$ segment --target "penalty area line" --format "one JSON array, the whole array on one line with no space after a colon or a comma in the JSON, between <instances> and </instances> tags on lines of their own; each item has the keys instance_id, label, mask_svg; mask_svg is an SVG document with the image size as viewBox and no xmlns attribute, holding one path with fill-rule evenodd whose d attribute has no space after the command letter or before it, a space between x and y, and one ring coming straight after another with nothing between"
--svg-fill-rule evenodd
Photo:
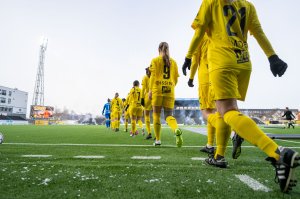
<instances>
[{"instance_id":1,"label":"penalty area line","mask_svg":"<svg viewBox=\"0 0 300 199\"><path fill-rule=\"evenodd\" d=\"M21 155L21 157L25 157L38 158L43 158L52 157L52 155L40 155L34 154L36 155L30 154L28 155Z\"/></svg>"},{"instance_id":2,"label":"penalty area line","mask_svg":"<svg viewBox=\"0 0 300 199\"><path fill-rule=\"evenodd\" d=\"M131 159L146 160L157 160L161 159L161 156L134 156L132 157L131 158Z\"/></svg>"}]
</instances>

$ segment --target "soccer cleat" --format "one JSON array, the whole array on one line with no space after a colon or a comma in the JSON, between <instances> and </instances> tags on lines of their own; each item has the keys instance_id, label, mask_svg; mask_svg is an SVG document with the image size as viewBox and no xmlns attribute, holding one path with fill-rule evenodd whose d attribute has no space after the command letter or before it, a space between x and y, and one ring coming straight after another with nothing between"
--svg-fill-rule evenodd
<instances>
[{"instance_id":1,"label":"soccer cleat","mask_svg":"<svg viewBox=\"0 0 300 199\"><path fill-rule=\"evenodd\" d=\"M176 139L176 143L177 147L181 147L183 143L182 131L180 129L176 129L175 131Z\"/></svg>"},{"instance_id":2,"label":"soccer cleat","mask_svg":"<svg viewBox=\"0 0 300 199\"><path fill-rule=\"evenodd\" d=\"M125 128L124 132L128 132L127 128L126 130Z\"/></svg>"},{"instance_id":3,"label":"soccer cleat","mask_svg":"<svg viewBox=\"0 0 300 199\"><path fill-rule=\"evenodd\" d=\"M242 137L240 137L236 132L232 138L233 149L232 152L232 158L234 159L236 159L240 156L241 152L241 146L244 140Z\"/></svg>"},{"instance_id":4,"label":"soccer cleat","mask_svg":"<svg viewBox=\"0 0 300 199\"><path fill-rule=\"evenodd\" d=\"M297 166L299 166L298 162L300 158L298 152L288 148L280 147L279 152L280 150L280 158L277 162L274 158L269 157L265 159L271 162L271 163L275 168L276 173L275 174L275 182L278 183L282 192L287 193L291 190L292 190L292 187L295 187L297 182L294 171Z\"/></svg>"},{"instance_id":5,"label":"soccer cleat","mask_svg":"<svg viewBox=\"0 0 300 199\"><path fill-rule=\"evenodd\" d=\"M136 129L135 135L138 135L139 133Z\"/></svg>"},{"instance_id":6,"label":"soccer cleat","mask_svg":"<svg viewBox=\"0 0 300 199\"><path fill-rule=\"evenodd\" d=\"M221 156L217 155L217 159L216 157L215 159L213 154L210 154L208 158L205 159L205 161L207 164L221 168L227 168L228 163L223 156Z\"/></svg>"},{"instance_id":7,"label":"soccer cleat","mask_svg":"<svg viewBox=\"0 0 300 199\"><path fill-rule=\"evenodd\" d=\"M148 140L152 138L152 135L150 134L149 133L145 139Z\"/></svg>"},{"instance_id":8,"label":"soccer cleat","mask_svg":"<svg viewBox=\"0 0 300 199\"><path fill-rule=\"evenodd\" d=\"M130 131L130 136L133 137L135 135L131 132Z\"/></svg>"},{"instance_id":9,"label":"soccer cleat","mask_svg":"<svg viewBox=\"0 0 300 199\"><path fill-rule=\"evenodd\" d=\"M215 148L214 147L210 147L210 148L206 146L202 148L201 147L200 151L208 154L214 154L215 150Z\"/></svg>"},{"instance_id":10,"label":"soccer cleat","mask_svg":"<svg viewBox=\"0 0 300 199\"><path fill-rule=\"evenodd\" d=\"M119 130L119 128L117 128L116 127L115 132L118 132Z\"/></svg>"},{"instance_id":11,"label":"soccer cleat","mask_svg":"<svg viewBox=\"0 0 300 199\"><path fill-rule=\"evenodd\" d=\"M160 146L161 145L161 141L160 140L156 140L154 143L154 146Z\"/></svg>"}]
</instances>

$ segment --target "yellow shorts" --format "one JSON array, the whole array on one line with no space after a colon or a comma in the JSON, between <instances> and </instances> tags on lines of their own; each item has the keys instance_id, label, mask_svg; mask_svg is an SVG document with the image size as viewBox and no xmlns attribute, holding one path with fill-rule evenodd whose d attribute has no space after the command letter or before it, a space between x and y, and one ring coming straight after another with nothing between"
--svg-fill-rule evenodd
<instances>
[{"instance_id":1,"label":"yellow shorts","mask_svg":"<svg viewBox=\"0 0 300 199\"><path fill-rule=\"evenodd\" d=\"M200 108L201 110L208 109L215 109L216 107L214 99L214 94L212 90L212 88L209 83L207 84L199 84L198 95L199 93L199 100Z\"/></svg>"},{"instance_id":2,"label":"yellow shorts","mask_svg":"<svg viewBox=\"0 0 300 199\"><path fill-rule=\"evenodd\" d=\"M113 111L112 113L113 117L110 118L116 119L120 119L121 115L121 111Z\"/></svg>"},{"instance_id":3,"label":"yellow shorts","mask_svg":"<svg viewBox=\"0 0 300 199\"><path fill-rule=\"evenodd\" d=\"M217 100L226 99L230 99L234 98L243 101L245 100L246 95L249 83L251 72L251 70L247 70L234 68L221 68L223 69L218 69L211 72L210 71L209 77L212 84L212 88L214 93L214 99Z\"/></svg>"},{"instance_id":4,"label":"yellow shorts","mask_svg":"<svg viewBox=\"0 0 300 199\"><path fill-rule=\"evenodd\" d=\"M148 96L146 96L147 98L144 99L145 104L144 109L144 110L151 111L152 109L152 107L151 100L148 99Z\"/></svg>"},{"instance_id":5,"label":"yellow shorts","mask_svg":"<svg viewBox=\"0 0 300 199\"><path fill-rule=\"evenodd\" d=\"M130 108L129 106L129 111L131 119L133 117L142 117L143 115L143 110L142 106L137 106L139 107L132 107Z\"/></svg>"},{"instance_id":6,"label":"yellow shorts","mask_svg":"<svg viewBox=\"0 0 300 199\"><path fill-rule=\"evenodd\" d=\"M155 96L152 96L152 106L159 106L171 109L174 109L175 99L176 98L171 97L157 96L153 95Z\"/></svg>"},{"instance_id":7,"label":"yellow shorts","mask_svg":"<svg viewBox=\"0 0 300 199\"><path fill-rule=\"evenodd\" d=\"M124 119L128 120L129 118L130 120L129 108L128 110L124 112Z\"/></svg>"}]
</instances>

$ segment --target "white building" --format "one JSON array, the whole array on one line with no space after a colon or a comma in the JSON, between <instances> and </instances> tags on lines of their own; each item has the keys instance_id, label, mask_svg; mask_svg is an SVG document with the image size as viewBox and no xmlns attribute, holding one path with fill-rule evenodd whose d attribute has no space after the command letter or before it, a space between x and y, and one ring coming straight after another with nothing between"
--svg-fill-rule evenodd
<instances>
[{"instance_id":1,"label":"white building","mask_svg":"<svg viewBox=\"0 0 300 199\"><path fill-rule=\"evenodd\" d=\"M19 116L25 119L26 119L27 108L28 98L28 93L23 91L21 91L15 88L10 88L2 86L0 86L0 115L9 116Z\"/></svg>"}]
</instances>

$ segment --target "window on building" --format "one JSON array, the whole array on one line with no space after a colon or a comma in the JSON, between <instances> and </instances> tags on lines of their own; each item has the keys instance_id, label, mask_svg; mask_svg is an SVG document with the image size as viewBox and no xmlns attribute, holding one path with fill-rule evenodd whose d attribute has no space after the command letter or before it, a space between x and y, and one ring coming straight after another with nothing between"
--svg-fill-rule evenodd
<instances>
[{"instance_id":1,"label":"window on building","mask_svg":"<svg viewBox=\"0 0 300 199\"><path fill-rule=\"evenodd\" d=\"M12 108L8 108L8 112L12 112L13 109Z\"/></svg>"},{"instance_id":2,"label":"window on building","mask_svg":"<svg viewBox=\"0 0 300 199\"><path fill-rule=\"evenodd\" d=\"M0 111L4 111L4 107L0 107Z\"/></svg>"},{"instance_id":3,"label":"window on building","mask_svg":"<svg viewBox=\"0 0 300 199\"><path fill-rule=\"evenodd\" d=\"M12 94L12 91L9 91L9 96L13 95Z\"/></svg>"},{"instance_id":4,"label":"window on building","mask_svg":"<svg viewBox=\"0 0 300 199\"><path fill-rule=\"evenodd\" d=\"M5 107L4 110L6 112L9 110Z\"/></svg>"},{"instance_id":5,"label":"window on building","mask_svg":"<svg viewBox=\"0 0 300 199\"><path fill-rule=\"evenodd\" d=\"M2 95L6 96L6 90L2 90L1 92L1 96Z\"/></svg>"},{"instance_id":6,"label":"window on building","mask_svg":"<svg viewBox=\"0 0 300 199\"><path fill-rule=\"evenodd\" d=\"M8 104L11 104L11 100L12 99L8 98Z\"/></svg>"},{"instance_id":7,"label":"window on building","mask_svg":"<svg viewBox=\"0 0 300 199\"><path fill-rule=\"evenodd\" d=\"M6 98L2 97L0 97L0 103L6 103Z\"/></svg>"}]
</instances>

